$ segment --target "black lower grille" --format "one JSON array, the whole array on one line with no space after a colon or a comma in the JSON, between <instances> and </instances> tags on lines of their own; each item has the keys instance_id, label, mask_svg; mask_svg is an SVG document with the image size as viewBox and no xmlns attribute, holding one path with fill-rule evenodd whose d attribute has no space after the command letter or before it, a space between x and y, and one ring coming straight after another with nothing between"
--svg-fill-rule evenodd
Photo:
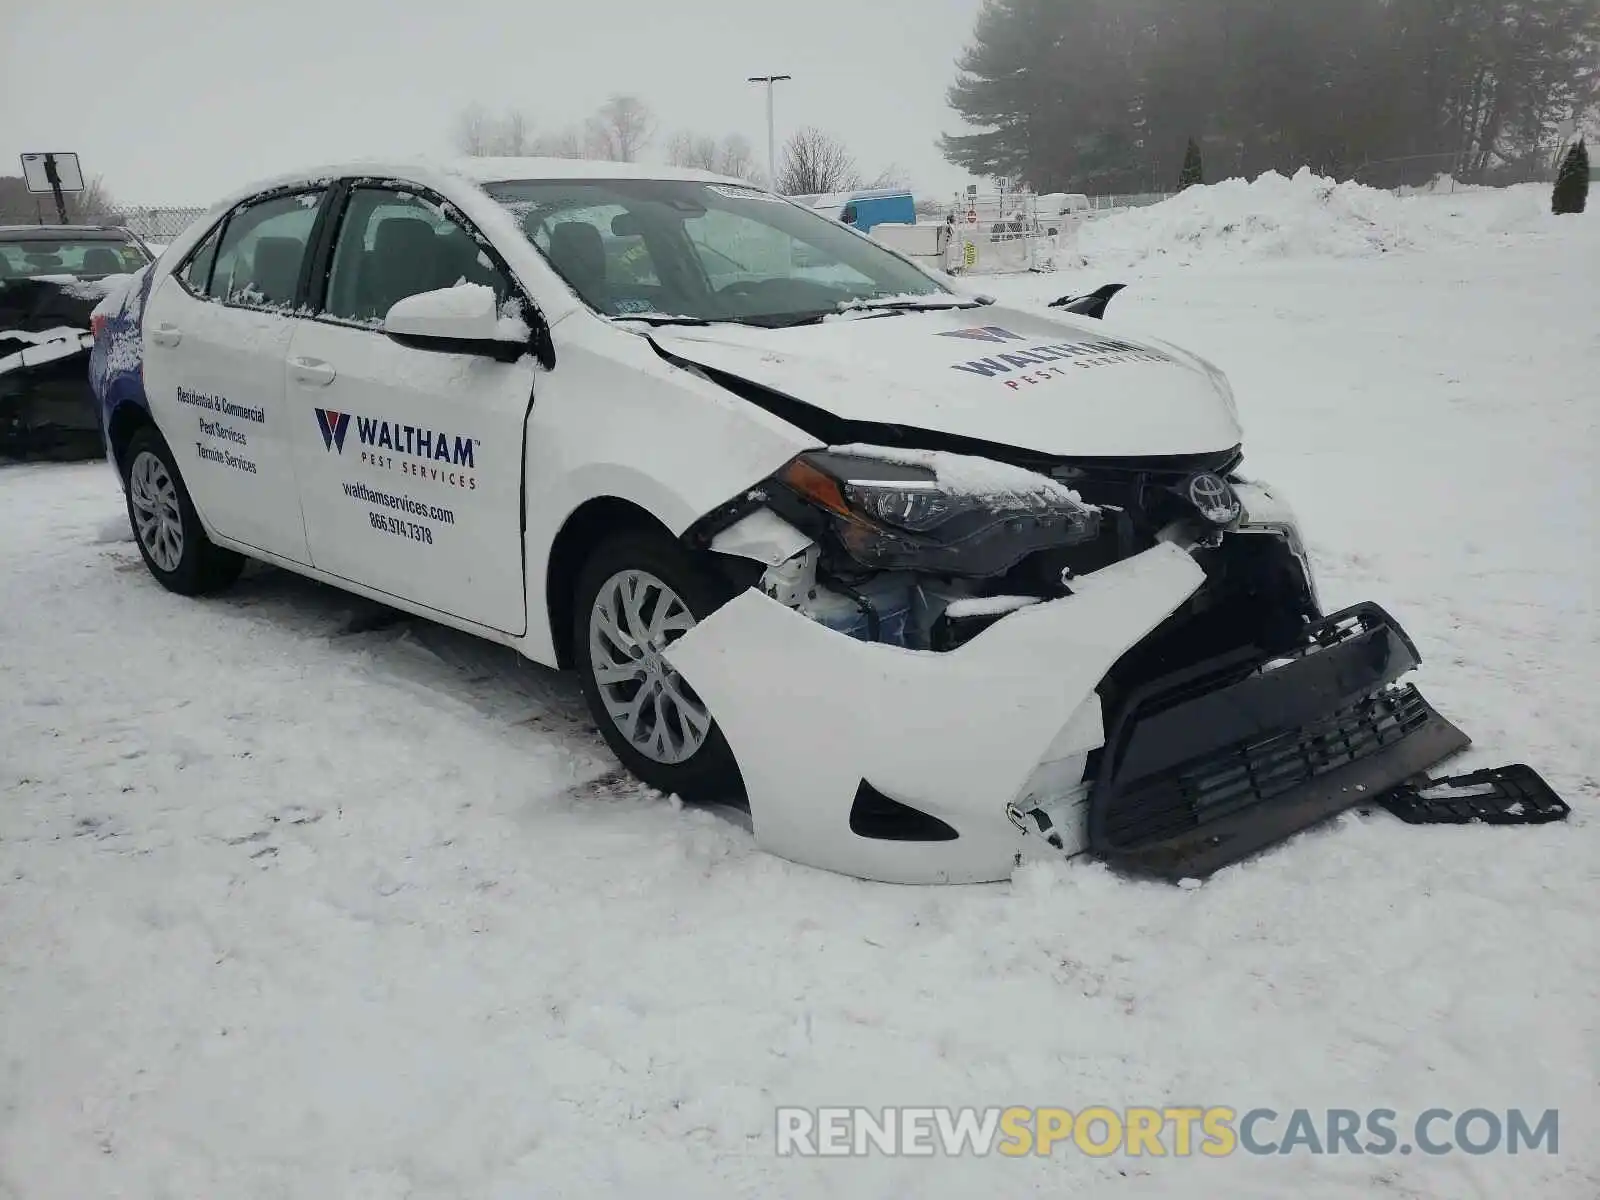
<instances>
[{"instance_id":1,"label":"black lower grille","mask_svg":"<svg viewBox=\"0 0 1600 1200\"><path fill-rule=\"evenodd\" d=\"M1428 721L1432 712L1414 686L1392 686L1312 724L1256 741L1224 747L1200 759L1125 787L1107 814L1108 830L1117 843L1144 842L1182 835L1206 824L1279 797L1323 775L1366 758L1400 741Z\"/></svg>"}]
</instances>

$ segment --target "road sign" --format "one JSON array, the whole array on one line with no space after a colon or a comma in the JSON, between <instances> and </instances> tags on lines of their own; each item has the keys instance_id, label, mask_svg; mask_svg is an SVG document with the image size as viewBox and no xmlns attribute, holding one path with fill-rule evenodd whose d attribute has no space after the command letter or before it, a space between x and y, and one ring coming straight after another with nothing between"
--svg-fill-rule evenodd
<instances>
[{"instance_id":1,"label":"road sign","mask_svg":"<svg viewBox=\"0 0 1600 1200\"><path fill-rule=\"evenodd\" d=\"M969 208L966 213L966 217L967 223L974 225L978 223L978 214L976 210Z\"/></svg>"},{"instance_id":2,"label":"road sign","mask_svg":"<svg viewBox=\"0 0 1600 1200\"><path fill-rule=\"evenodd\" d=\"M77 154L68 152L41 152L21 155L21 159L27 190L31 193L49 193L53 195L59 221L64 225L68 222L64 192L81 192L85 190Z\"/></svg>"},{"instance_id":3,"label":"road sign","mask_svg":"<svg viewBox=\"0 0 1600 1200\"><path fill-rule=\"evenodd\" d=\"M72 193L84 191L85 187L77 154L67 152L45 152L21 155L21 161L28 191L32 193L52 193L57 191Z\"/></svg>"}]
</instances>

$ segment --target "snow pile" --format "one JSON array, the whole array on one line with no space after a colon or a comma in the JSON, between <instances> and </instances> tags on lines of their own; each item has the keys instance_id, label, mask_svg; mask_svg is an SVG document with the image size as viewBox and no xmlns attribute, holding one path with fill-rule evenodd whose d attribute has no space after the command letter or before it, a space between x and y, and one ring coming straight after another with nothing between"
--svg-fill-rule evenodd
<instances>
[{"instance_id":1,"label":"snow pile","mask_svg":"<svg viewBox=\"0 0 1600 1200\"><path fill-rule=\"evenodd\" d=\"M1077 224L1075 242L1066 246L1070 266L1134 265L1150 260L1203 261L1322 257L1359 258L1394 252L1439 249L1500 235L1536 231L1552 222L1543 185L1402 197L1354 182L1336 182L1303 169L1291 178L1270 171L1252 181L1238 179L1192 188L1163 203Z\"/></svg>"}]
</instances>

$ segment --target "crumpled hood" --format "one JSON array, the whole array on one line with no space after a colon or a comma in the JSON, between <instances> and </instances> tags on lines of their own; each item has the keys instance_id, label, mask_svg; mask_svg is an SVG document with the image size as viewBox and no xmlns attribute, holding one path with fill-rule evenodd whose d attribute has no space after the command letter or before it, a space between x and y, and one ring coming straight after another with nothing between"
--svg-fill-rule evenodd
<instances>
[{"instance_id":1,"label":"crumpled hood","mask_svg":"<svg viewBox=\"0 0 1600 1200\"><path fill-rule=\"evenodd\" d=\"M904 425L1061 456L1138 457L1204 453L1229 449L1241 441L1238 417L1225 379L1201 359L1161 342L1116 333L1095 319L1049 316L997 306L830 320L819 325L771 330L735 325L653 328L648 334L664 350L682 359L740 377L824 410L841 419Z\"/></svg>"}]
</instances>

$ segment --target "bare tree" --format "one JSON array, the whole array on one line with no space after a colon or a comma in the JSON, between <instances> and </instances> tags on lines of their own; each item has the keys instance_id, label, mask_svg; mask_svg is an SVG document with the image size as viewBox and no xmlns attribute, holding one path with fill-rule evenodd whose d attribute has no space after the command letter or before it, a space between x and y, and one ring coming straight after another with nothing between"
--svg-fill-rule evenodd
<instances>
[{"instance_id":1,"label":"bare tree","mask_svg":"<svg viewBox=\"0 0 1600 1200\"><path fill-rule=\"evenodd\" d=\"M666 153L667 161L671 165L708 171L754 182L761 178L755 164L754 150L748 140L737 134L730 134L720 141L712 136L682 130L674 135L667 142Z\"/></svg>"},{"instance_id":2,"label":"bare tree","mask_svg":"<svg viewBox=\"0 0 1600 1200\"><path fill-rule=\"evenodd\" d=\"M635 162L654 136L655 124L654 117L646 104L635 96L620 94L609 97L589 124L596 146L601 152L598 156L616 161Z\"/></svg>"},{"instance_id":3,"label":"bare tree","mask_svg":"<svg viewBox=\"0 0 1600 1200\"><path fill-rule=\"evenodd\" d=\"M861 175L855 160L843 143L814 127L807 127L796 132L785 145L775 188L780 194L792 196L835 192L853 189L861 186Z\"/></svg>"},{"instance_id":4,"label":"bare tree","mask_svg":"<svg viewBox=\"0 0 1600 1200\"><path fill-rule=\"evenodd\" d=\"M51 194L29 193L24 177L0 176L0 224L55 224L59 220ZM67 193L64 197L68 221L72 223L89 223L114 218L116 205L99 177L85 181L85 190L77 193Z\"/></svg>"},{"instance_id":5,"label":"bare tree","mask_svg":"<svg viewBox=\"0 0 1600 1200\"><path fill-rule=\"evenodd\" d=\"M673 135L667 145L667 162L673 166L711 171L720 171L722 164L722 148L714 137L686 132L680 132Z\"/></svg>"},{"instance_id":6,"label":"bare tree","mask_svg":"<svg viewBox=\"0 0 1600 1200\"><path fill-rule=\"evenodd\" d=\"M519 110L509 110L502 119L500 131L501 135L499 154L511 157L521 157L529 154L532 140L532 132L531 123L525 114Z\"/></svg>"},{"instance_id":7,"label":"bare tree","mask_svg":"<svg viewBox=\"0 0 1600 1200\"><path fill-rule=\"evenodd\" d=\"M874 178L864 185L869 188L901 188L907 186L907 173L897 164L891 163L877 174Z\"/></svg>"},{"instance_id":8,"label":"bare tree","mask_svg":"<svg viewBox=\"0 0 1600 1200\"><path fill-rule=\"evenodd\" d=\"M470 157L523 156L531 152L533 141L530 121L524 112L513 109L499 116L489 113L481 104L471 104L457 116L453 139L458 151Z\"/></svg>"},{"instance_id":9,"label":"bare tree","mask_svg":"<svg viewBox=\"0 0 1600 1200\"><path fill-rule=\"evenodd\" d=\"M737 134L732 134L723 139L715 169L724 175L753 182L761 180L763 174L757 166L753 148L747 139Z\"/></svg>"},{"instance_id":10,"label":"bare tree","mask_svg":"<svg viewBox=\"0 0 1600 1200\"><path fill-rule=\"evenodd\" d=\"M452 142L459 152L470 157L483 157L493 153L490 147L494 137L494 120L481 104L475 103L469 105L457 115L452 135Z\"/></svg>"},{"instance_id":11,"label":"bare tree","mask_svg":"<svg viewBox=\"0 0 1600 1200\"><path fill-rule=\"evenodd\" d=\"M582 159L598 157L593 151L593 144L582 127L570 127L564 130L537 136L532 140L530 153L537 156L566 159Z\"/></svg>"}]
</instances>

